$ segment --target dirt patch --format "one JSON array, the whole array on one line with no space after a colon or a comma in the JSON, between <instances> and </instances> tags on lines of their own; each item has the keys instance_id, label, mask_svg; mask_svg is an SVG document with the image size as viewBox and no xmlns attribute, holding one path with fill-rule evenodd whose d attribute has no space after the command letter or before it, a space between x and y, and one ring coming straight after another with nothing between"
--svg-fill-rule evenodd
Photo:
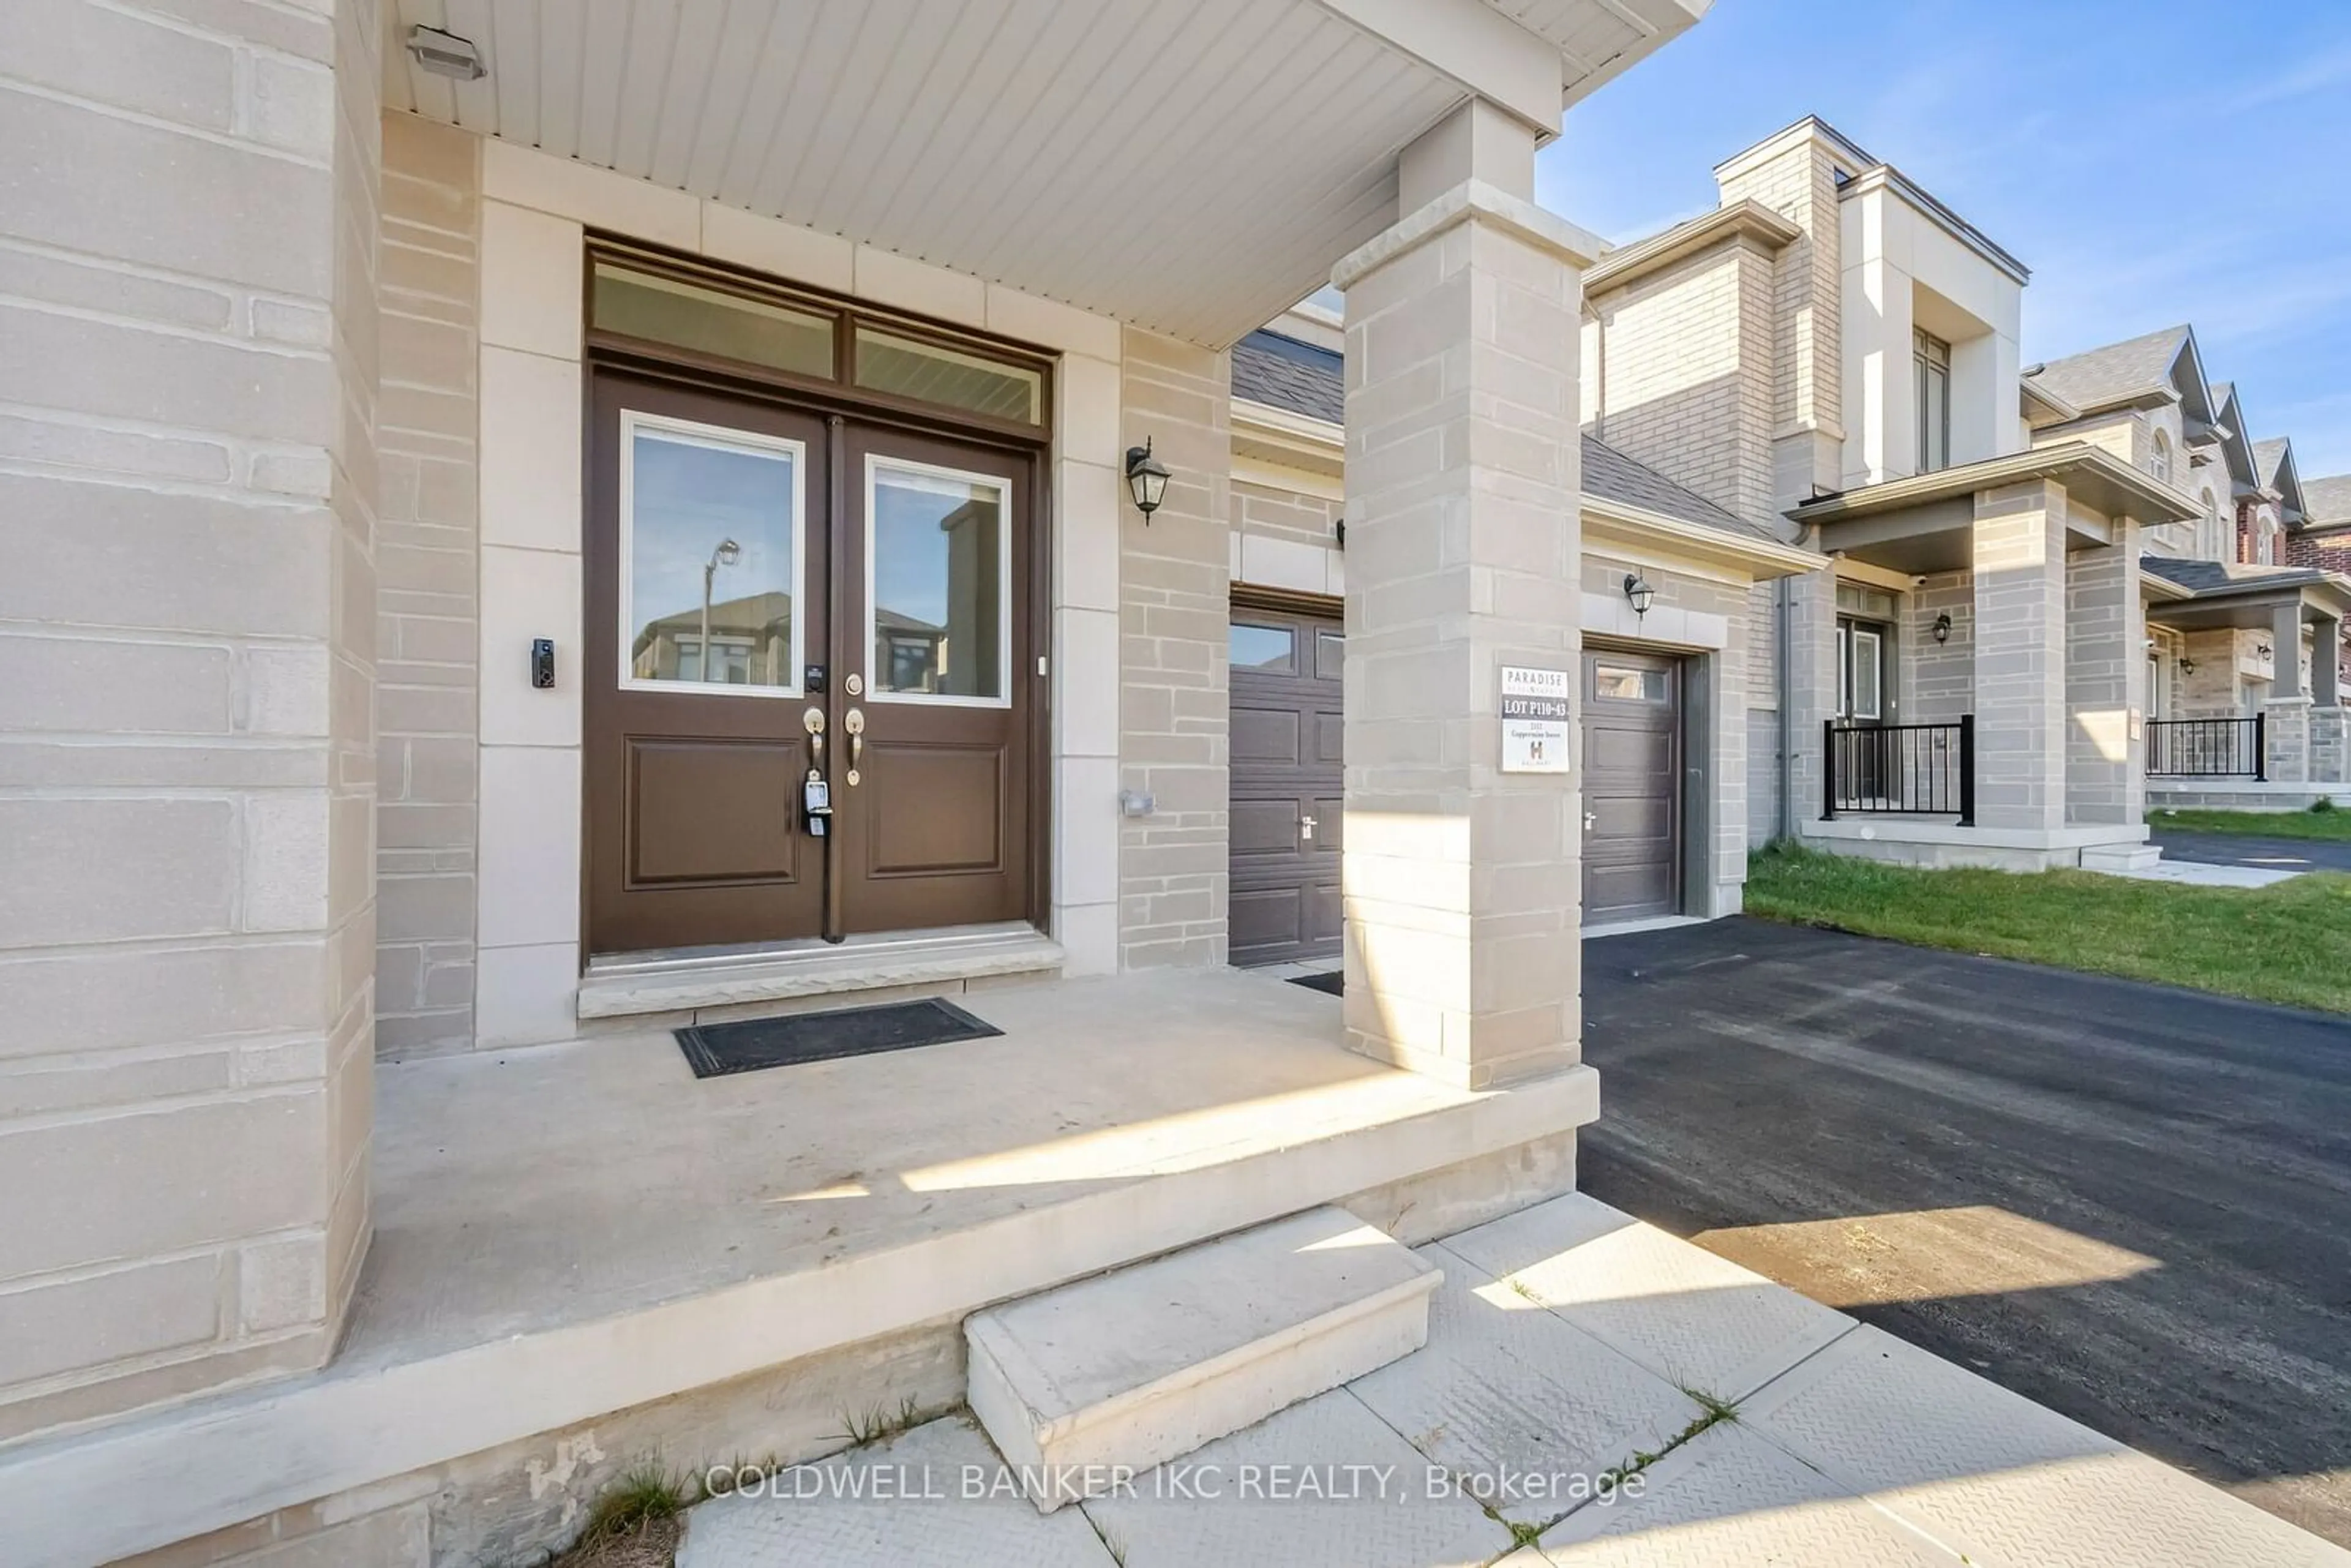
<instances>
[{"instance_id":1,"label":"dirt patch","mask_svg":"<svg viewBox=\"0 0 2351 1568\"><path fill-rule=\"evenodd\" d=\"M674 1516L651 1519L624 1531L591 1534L555 1559L549 1568L673 1568L684 1529L683 1518Z\"/></svg>"}]
</instances>

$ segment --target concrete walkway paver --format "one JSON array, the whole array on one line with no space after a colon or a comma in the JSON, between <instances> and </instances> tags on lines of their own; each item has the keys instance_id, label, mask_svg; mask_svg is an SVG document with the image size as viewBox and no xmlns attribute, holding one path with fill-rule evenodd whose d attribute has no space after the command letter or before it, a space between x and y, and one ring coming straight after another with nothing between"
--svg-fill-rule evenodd
<instances>
[{"instance_id":1,"label":"concrete walkway paver","mask_svg":"<svg viewBox=\"0 0 2351 1568\"><path fill-rule=\"evenodd\" d=\"M2183 885L2253 889L2273 885L2303 874L2302 871L2242 865L2179 861L2165 858L2147 867L2137 869L2102 869L2102 874L2128 879L2154 881Z\"/></svg>"},{"instance_id":2,"label":"concrete walkway paver","mask_svg":"<svg viewBox=\"0 0 2351 1568\"><path fill-rule=\"evenodd\" d=\"M693 1510L680 1568L900 1568L992 1563L1132 1568L1671 1568L1731 1563L1834 1568L2067 1568L2142 1563L2169 1568L2351 1568L2351 1554L1969 1373L1577 1194L1422 1249L1447 1274L1424 1351L1139 1476L1105 1495L1042 1517L1011 1485L982 1435L961 1416L935 1422L887 1442L783 1472L777 1496L722 1500ZM1736 1413L1669 1447L1702 1412L1685 1388L1737 1401ZM1620 1495L1588 1501L1602 1474L1663 1448ZM1538 1474L1558 1501L1510 1492Z\"/></svg>"},{"instance_id":3,"label":"concrete walkway paver","mask_svg":"<svg viewBox=\"0 0 2351 1568\"><path fill-rule=\"evenodd\" d=\"M1542 1204L1445 1239L1445 1249L1520 1289L1556 1314L1619 1350L1673 1385L1735 1402L1853 1327L1855 1321L1579 1193Z\"/></svg>"}]
</instances>

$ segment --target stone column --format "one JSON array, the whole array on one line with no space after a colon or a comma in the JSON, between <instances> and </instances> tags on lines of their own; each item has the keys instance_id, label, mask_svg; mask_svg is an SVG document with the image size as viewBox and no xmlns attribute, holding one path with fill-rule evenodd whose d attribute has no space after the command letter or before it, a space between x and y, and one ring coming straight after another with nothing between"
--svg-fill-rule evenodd
<instances>
[{"instance_id":1,"label":"stone column","mask_svg":"<svg viewBox=\"0 0 2351 1568\"><path fill-rule=\"evenodd\" d=\"M1788 819L1799 833L1823 817L1826 758L1823 754L1823 724L1835 715L1840 678L1837 664L1835 581L1833 570L1804 573L1790 581L1788 655L1790 664L1785 691L1790 798Z\"/></svg>"},{"instance_id":2,"label":"stone column","mask_svg":"<svg viewBox=\"0 0 2351 1568\"><path fill-rule=\"evenodd\" d=\"M2339 785L2351 781L2351 758L2346 758L2346 741L2351 741L2351 733L2346 733L2346 712L2341 706L2340 668L2342 624L2339 618L2320 618L2313 623L2312 700L2309 747L2309 778L2314 782Z\"/></svg>"},{"instance_id":3,"label":"stone column","mask_svg":"<svg viewBox=\"0 0 2351 1568\"><path fill-rule=\"evenodd\" d=\"M2306 696L2302 677L2302 607L2298 600L2277 606L2273 614L2273 677L2269 697L2273 702Z\"/></svg>"},{"instance_id":4,"label":"stone column","mask_svg":"<svg viewBox=\"0 0 2351 1568\"><path fill-rule=\"evenodd\" d=\"M2068 716L2066 766L2067 819L2080 824L2137 824L2144 820L2145 785L2141 739L2133 737L2133 715L2143 716L2147 704L2146 627L2139 578L2140 529L2127 518L2117 518L2114 543L2075 552L2067 557L2065 698Z\"/></svg>"},{"instance_id":5,"label":"stone column","mask_svg":"<svg viewBox=\"0 0 2351 1568\"><path fill-rule=\"evenodd\" d=\"M2337 618L2319 618L2313 622L2311 695L2314 706L2323 709L2340 706L2341 621Z\"/></svg>"},{"instance_id":6,"label":"stone column","mask_svg":"<svg viewBox=\"0 0 2351 1568\"><path fill-rule=\"evenodd\" d=\"M0 475L0 690L5 888L0 888L0 1441L324 1362L340 1331L366 1240L372 1031L377 298L381 13L368 0L225 0L163 19L140 8L45 7L19 47L1 48L0 141L0 242L11 254L0 357L13 371L9 472Z\"/></svg>"},{"instance_id":7,"label":"stone column","mask_svg":"<svg viewBox=\"0 0 2351 1568\"><path fill-rule=\"evenodd\" d=\"M1506 664L1566 673L1568 692L1580 692L1577 363L1580 279L1595 242L1531 203L1532 136L1473 104L1403 155L1405 216L1393 228L1342 262L1332 280L1346 292L1346 516L1348 520L1345 834L1346 1031L1354 1050L1474 1088L1565 1070L1580 1060L1581 800L1575 773L1501 772L1499 680Z\"/></svg>"},{"instance_id":8,"label":"stone column","mask_svg":"<svg viewBox=\"0 0 2351 1568\"><path fill-rule=\"evenodd\" d=\"M2066 496L2063 485L2037 480L1977 496L1972 533L1977 792L1976 823L1980 827L2053 831L2064 826L2066 808Z\"/></svg>"}]
</instances>

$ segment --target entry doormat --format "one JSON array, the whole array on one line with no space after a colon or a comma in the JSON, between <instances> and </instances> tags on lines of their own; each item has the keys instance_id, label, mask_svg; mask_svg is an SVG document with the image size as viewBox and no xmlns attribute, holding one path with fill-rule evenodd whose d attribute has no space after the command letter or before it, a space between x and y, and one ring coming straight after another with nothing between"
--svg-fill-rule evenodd
<instances>
[{"instance_id":1,"label":"entry doormat","mask_svg":"<svg viewBox=\"0 0 2351 1568\"><path fill-rule=\"evenodd\" d=\"M959 1008L935 998L912 1001L684 1028L674 1032L697 1079L1001 1035L1003 1031Z\"/></svg>"},{"instance_id":2,"label":"entry doormat","mask_svg":"<svg viewBox=\"0 0 2351 1568\"><path fill-rule=\"evenodd\" d=\"M1343 996L1343 971L1332 971L1325 973L1291 977L1290 983L1334 996Z\"/></svg>"}]
</instances>

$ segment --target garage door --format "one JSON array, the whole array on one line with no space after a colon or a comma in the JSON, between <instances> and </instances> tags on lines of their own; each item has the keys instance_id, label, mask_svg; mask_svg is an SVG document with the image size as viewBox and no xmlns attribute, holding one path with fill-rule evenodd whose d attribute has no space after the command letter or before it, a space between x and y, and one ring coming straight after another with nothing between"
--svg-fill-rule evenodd
<instances>
[{"instance_id":1,"label":"garage door","mask_svg":"<svg viewBox=\"0 0 2351 1568\"><path fill-rule=\"evenodd\" d=\"M1591 651L1585 654L1583 912L1586 925L1678 913L1681 814L1679 782L1680 684L1676 662L1641 655Z\"/></svg>"},{"instance_id":2,"label":"garage door","mask_svg":"<svg viewBox=\"0 0 2351 1568\"><path fill-rule=\"evenodd\" d=\"M1230 630L1230 844L1229 956L1234 965L1257 965L1337 956L1341 950L1340 855L1343 796L1342 628L1337 618L1236 608Z\"/></svg>"}]
</instances>

